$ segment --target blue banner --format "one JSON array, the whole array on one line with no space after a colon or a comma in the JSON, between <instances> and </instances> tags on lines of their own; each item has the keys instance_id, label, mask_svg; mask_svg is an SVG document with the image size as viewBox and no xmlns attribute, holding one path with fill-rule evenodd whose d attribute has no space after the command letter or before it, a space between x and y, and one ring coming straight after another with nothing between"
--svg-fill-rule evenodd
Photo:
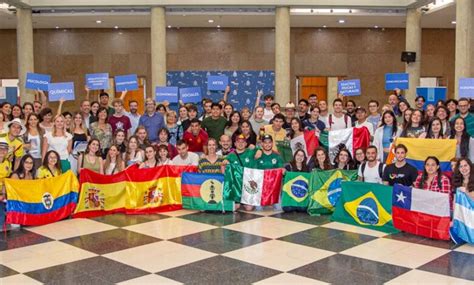
<instances>
[{"instance_id":1,"label":"blue banner","mask_svg":"<svg viewBox=\"0 0 474 285\"><path fill-rule=\"evenodd\" d=\"M356 80L351 80L339 81L338 84L338 94L341 94L345 96L356 96L361 95L360 80L358 79L354 79Z\"/></svg>"},{"instance_id":2,"label":"blue banner","mask_svg":"<svg viewBox=\"0 0 474 285\"><path fill-rule=\"evenodd\" d=\"M58 101L62 98L66 101L75 99L74 90L74 83L72 82L65 82L63 83L53 83L49 84L48 97L49 101L51 102Z\"/></svg>"},{"instance_id":3,"label":"blue banner","mask_svg":"<svg viewBox=\"0 0 474 285\"><path fill-rule=\"evenodd\" d=\"M96 73L94 74L86 74L86 83L87 87L91 90L100 90L105 89L103 90L109 89L109 74L107 73Z\"/></svg>"},{"instance_id":4,"label":"blue banner","mask_svg":"<svg viewBox=\"0 0 474 285\"><path fill-rule=\"evenodd\" d=\"M200 102L202 98L201 93L201 89L198 87L192 87L188 88L181 88L179 89L180 99L181 99L183 103L196 103Z\"/></svg>"},{"instance_id":5,"label":"blue banner","mask_svg":"<svg viewBox=\"0 0 474 285\"><path fill-rule=\"evenodd\" d=\"M136 74L130 74L132 75L127 75L115 76L115 84L116 90L117 92L128 91L138 90L139 89L138 84L138 78Z\"/></svg>"},{"instance_id":6,"label":"blue banner","mask_svg":"<svg viewBox=\"0 0 474 285\"><path fill-rule=\"evenodd\" d=\"M161 103L165 101L167 101L170 103L177 103L178 101L178 87L167 87L157 86L155 89L155 100L157 103Z\"/></svg>"},{"instance_id":7,"label":"blue banner","mask_svg":"<svg viewBox=\"0 0 474 285\"><path fill-rule=\"evenodd\" d=\"M51 76L49 75L33 73L27 73L26 78L25 88L30 89L37 90L48 91L48 86L51 81Z\"/></svg>"},{"instance_id":8,"label":"blue banner","mask_svg":"<svg viewBox=\"0 0 474 285\"><path fill-rule=\"evenodd\" d=\"M208 76L207 78L207 82L208 90L213 91L225 91L226 87L230 84L228 84L229 79L227 76L223 75L217 76Z\"/></svg>"},{"instance_id":9,"label":"blue banner","mask_svg":"<svg viewBox=\"0 0 474 285\"><path fill-rule=\"evenodd\" d=\"M218 71L213 70L209 71L167 71L167 86L175 86L182 88L193 86L194 87L199 87L203 98L208 98L216 102L224 97L222 91L213 91L207 90L207 77L212 75L226 75L229 79L229 85L231 89L228 95L228 102L232 104L237 109L242 109L244 106L253 107L255 103L257 90L263 90L263 94L269 94L274 95L274 72L270 70L250 70L228 71ZM200 103L197 108L201 109Z\"/></svg>"},{"instance_id":10,"label":"blue banner","mask_svg":"<svg viewBox=\"0 0 474 285\"><path fill-rule=\"evenodd\" d=\"M409 74L407 73L389 73L385 74L385 90L393 90L397 88L401 90L405 90L409 89Z\"/></svg>"},{"instance_id":11,"label":"blue banner","mask_svg":"<svg viewBox=\"0 0 474 285\"><path fill-rule=\"evenodd\" d=\"M474 98L474 78L460 78L459 81L459 98Z\"/></svg>"},{"instance_id":12,"label":"blue banner","mask_svg":"<svg viewBox=\"0 0 474 285\"><path fill-rule=\"evenodd\" d=\"M440 100L446 100L447 91L447 87L417 87L416 92L417 96L423 96L425 99L424 109L427 106L425 105L432 104L436 106L436 103Z\"/></svg>"}]
</instances>

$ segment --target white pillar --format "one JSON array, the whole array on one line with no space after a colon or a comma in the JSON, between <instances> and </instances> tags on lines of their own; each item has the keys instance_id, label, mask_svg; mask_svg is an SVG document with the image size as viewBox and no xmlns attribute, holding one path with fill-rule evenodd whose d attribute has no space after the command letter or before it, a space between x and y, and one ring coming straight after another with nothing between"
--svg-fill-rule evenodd
<instances>
[{"instance_id":1,"label":"white pillar","mask_svg":"<svg viewBox=\"0 0 474 285\"><path fill-rule=\"evenodd\" d=\"M31 9L21 8L17 8L16 17L17 15L17 59L18 69L19 87L21 99L21 102L34 102L34 91L25 89L26 74L29 72L34 72L34 60L33 37L32 12Z\"/></svg>"},{"instance_id":2,"label":"white pillar","mask_svg":"<svg viewBox=\"0 0 474 285\"><path fill-rule=\"evenodd\" d=\"M472 19L474 6L471 0L456 0L456 32L455 55L455 98L459 98L458 90L459 78L472 77L471 66L472 42L473 23Z\"/></svg>"},{"instance_id":3,"label":"white pillar","mask_svg":"<svg viewBox=\"0 0 474 285\"><path fill-rule=\"evenodd\" d=\"M416 96L416 87L420 85L421 63L421 42L422 38L421 19L421 12L417 9L407 9L406 26L406 51L416 52L416 62L406 64L406 71L409 75L409 88L406 92L406 98L409 103L412 104L414 103Z\"/></svg>"},{"instance_id":4,"label":"white pillar","mask_svg":"<svg viewBox=\"0 0 474 285\"><path fill-rule=\"evenodd\" d=\"M290 80L291 82L290 73L290 11L289 7L276 7L275 24L275 100L283 107L290 101Z\"/></svg>"},{"instance_id":5,"label":"white pillar","mask_svg":"<svg viewBox=\"0 0 474 285\"><path fill-rule=\"evenodd\" d=\"M153 95L156 86L166 86L166 28L165 7L153 7L151 10L151 62L152 82L152 86L151 90Z\"/></svg>"}]
</instances>

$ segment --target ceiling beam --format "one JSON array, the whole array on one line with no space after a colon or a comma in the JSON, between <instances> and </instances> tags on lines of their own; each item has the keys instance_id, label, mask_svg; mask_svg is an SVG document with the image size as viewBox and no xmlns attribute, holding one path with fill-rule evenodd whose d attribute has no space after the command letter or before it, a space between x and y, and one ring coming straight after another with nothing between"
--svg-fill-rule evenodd
<instances>
[{"instance_id":1,"label":"ceiling beam","mask_svg":"<svg viewBox=\"0 0 474 285\"><path fill-rule=\"evenodd\" d=\"M19 8L30 8L31 6L28 0L24 1L20 0L4 0L2 1L12 6Z\"/></svg>"}]
</instances>

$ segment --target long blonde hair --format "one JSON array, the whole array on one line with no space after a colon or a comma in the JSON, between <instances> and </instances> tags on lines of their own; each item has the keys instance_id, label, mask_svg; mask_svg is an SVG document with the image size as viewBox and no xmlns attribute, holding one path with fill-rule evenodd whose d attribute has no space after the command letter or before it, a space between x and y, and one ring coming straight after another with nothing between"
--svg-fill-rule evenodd
<instances>
[{"instance_id":1,"label":"long blonde hair","mask_svg":"<svg viewBox=\"0 0 474 285\"><path fill-rule=\"evenodd\" d=\"M57 133L58 129L56 127L55 121L59 118L61 117L64 121L64 125L65 123L65 117L61 114L59 114L55 116L52 121L53 124L52 129L52 137L57 136ZM63 130L64 134L64 138L65 137L67 133L67 129L65 124Z\"/></svg>"},{"instance_id":2,"label":"long blonde hair","mask_svg":"<svg viewBox=\"0 0 474 285\"><path fill-rule=\"evenodd\" d=\"M112 147L116 148L117 152L117 154L115 162L115 169L118 173L119 172L123 170L122 168L123 162L122 155L117 145L113 145L109 148L109 152ZM104 166L104 172L109 167L111 163L111 159L108 151L105 161Z\"/></svg>"},{"instance_id":3,"label":"long blonde hair","mask_svg":"<svg viewBox=\"0 0 474 285\"><path fill-rule=\"evenodd\" d=\"M71 133L72 131L73 133L77 126L78 127L75 122L75 118L77 115L81 116L81 123L79 127L79 128L83 130L85 134L87 134L87 130L85 126L84 118L83 118L81 113L79 112L75 112L73 115L72 124L72 126Z\"/></svg>"}]
</instances>

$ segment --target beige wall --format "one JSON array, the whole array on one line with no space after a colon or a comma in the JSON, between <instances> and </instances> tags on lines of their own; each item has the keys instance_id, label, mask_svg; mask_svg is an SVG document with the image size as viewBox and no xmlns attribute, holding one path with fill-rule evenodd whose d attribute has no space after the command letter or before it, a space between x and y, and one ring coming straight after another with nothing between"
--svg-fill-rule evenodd
<instances>
[{"instance_id":1,"label":"beige wall","mask_svg":"<svg viewBox=\"0 0 474 285\"><path fill-rule=\"evenodd\" d=\"M355 98L358 104L365 104L370 98L385 99L384 82L384 74L388 72L404 72L404 63L400 62L400 54L405 45L404 29L388 29L384 31L371 29L331 29L293 28L291 32L291 55L292 97L295 97L295 77L301 75L312 76L344 76L361 79L363 96ZM120 34L117 30L103 29L73 29L65 32L61 30L34 30L35 50L35 64L36 72L51 74L55 82L74 81L80 98L83 93L84 77L85 73L108 72L112 75L134 73L147 78L151 82L149 29L126 29ZM167 29L167 70L195 70L274 69L274 31L270 29ZM453 95L454 79L454 55L455 33L454 29L424 29L422 45L422 76L436 76L443 77L448 86L449 97ZM16 55L16 39L15 30L0 30L0 78L17 78ZM149 95L152 87L148 84L147 92Z\"/></svg>"}]
</instances>

